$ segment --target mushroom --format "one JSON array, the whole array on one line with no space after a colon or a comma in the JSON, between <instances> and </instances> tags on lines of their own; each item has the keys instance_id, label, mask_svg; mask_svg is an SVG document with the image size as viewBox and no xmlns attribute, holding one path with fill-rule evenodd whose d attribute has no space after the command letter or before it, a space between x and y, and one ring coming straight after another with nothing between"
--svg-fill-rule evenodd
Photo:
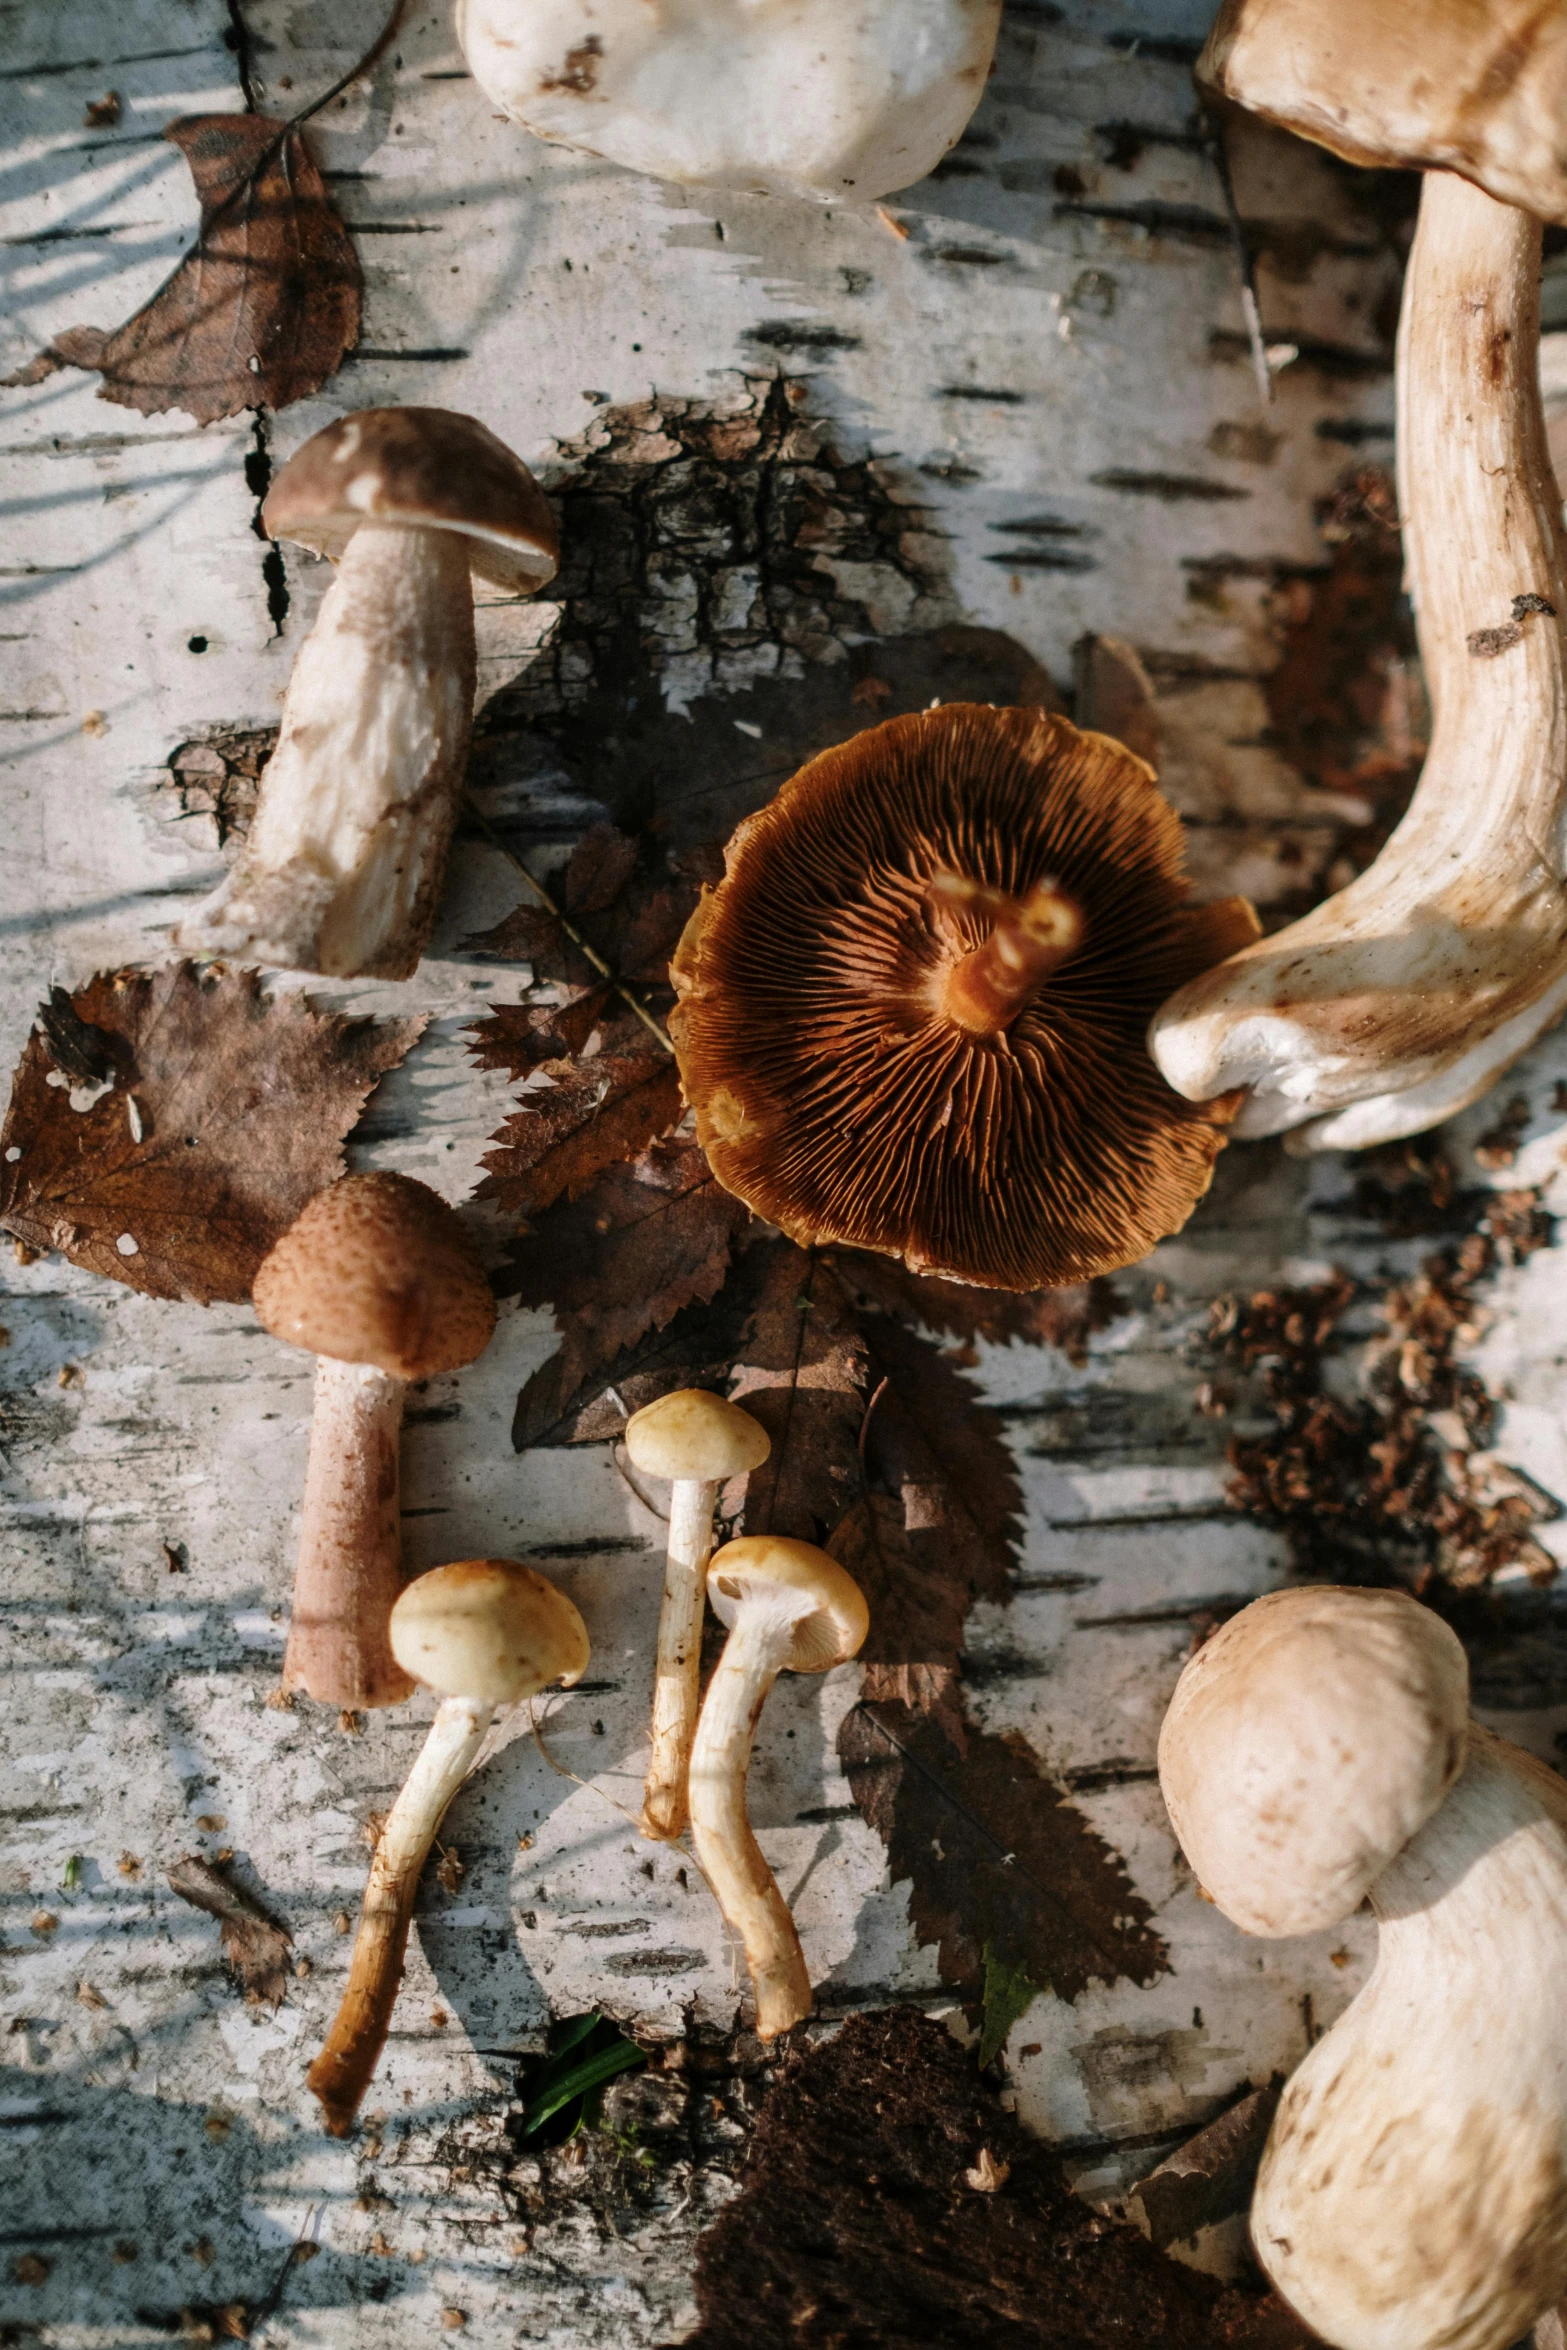
<instances>
[{"instance_id":1,"label":"mushroom","mask_svg":"<svg viewBox=\"0 0 1567 2350\"><path fill-rule=\"evenodd\" d=\"M1245 1137L1296 1128L1295 1148L1364 1147L1422 1131L1472 1102L1567 1006L1567 541L1546 442L1537 374L1541 217L1567 220L1567 16L1529 0L1431 0L1422 8L1341 0L1229 0L1197 69L1206 86L1357 161L1427 167L1398 343L1398 472L1407 569L1435 722L1430 750L1410 810L1369 869L1301 920L1182 987L1152 1023L1151 1050L1168 1080L1191 1099L1249 1087L1231 1131Z\"/></svg>"},{"instance_id":2,"label":"mushroom","mask_svg":"<svg viewBox=\"0 0 1567 2350\"><path fill-rule=\"evenodd\" d=\"M1183 1224L1209 1183L1230 1102L1192 1109L1168 1088L1146 1052L1146 1022L1170 990L1257 932L1244 900L1187 906L1180 825L1144 764L1118 744L1043 711L955 704L887 722L812 760L730 839L724 880L703 896L671 964L680 1001L670 1022L685 1090L716 1179L803 1246L835 1241L901 1256L914 1271L1018 1291L1082 1280L1134 1261Z\"/></svg>"},{"instance_id":3,"label":"mushroom","mask_svg":"<svg viewBox=\"0 0 1567 2350\"><path fill-rule=\"evenodd\" d=\"M923 178L960 137L985 88L1002 12L1002 0L760 0L518 0L458 0L456 28L468 65L487 96L536 135L670 181L835 202L867 202Z\"/></svg>"},{"instance_id":4,"label":"mushroom","mask_svg":"<svg viewBox=\"0 0 1567 2350\"><path fill-rule=\"evenodd\" d=\"M701 1640L715 1501L721 1482L762 1465L771 1444L760 1424L741 1408L703 1389L682 1389L663 1396L629 1417L623 1435L630 1462L645 1474L671 1481L666 1569L658 1632L652 1722L652 1753L640 1822L641 1833L652 1840L677 1842L686 1824L688 1771L699 1706Z\"/></svg>"},{"instance_id":5,"label":"mushroom","mask_svg":"<svg viewBox=\"0 0 1567 2350\"><path fill-rule=\"evenodd\" d=\"M465 1366L483 1352L494 1330L497 1309L485 1273L456 1213L433 1190L400 1174L347 1175L313 1199L263 1262L252 1291L257 1318L272 1335L318 1356L293 1606L283 1671L284 1686L346 1709L399 1703L413 1688L388 1644L388 1619L401 1587L399 1436L406 1384Z\"/></svg>"},{"instance_id":6,"label":"mushroom","mask_svg":"<svg viewBox=\"0 0 1567 2350\"><path fill-rule=\"evenodd\" d=\"M1160 1735L1159 1766L1166 1802L1186 1857L1217 1906L1251 1935L1284 1936L1338 1925L1368 1896L1380 1929L1372 1977L1289 2080L1272 2127L1251 2208L1252 2243L1270 2279L1308 2326L1344 2350L1508 2350L1567 2289L1567 2032L1560 1988L1567 1965L1567 1787L1549 1767L1467 1719L1467 1665L1455 1635L1405 1594L1304 1587L1272 1594L1237 1615L1186 1665Z\"/></svg>"},{"instance_id":7,"label":"mushroom","mask_svg":"<svg viewBox=\"0 0 1567 2350\"><path fill-rule=\"evenodd\" d=\"M773 1536L742 1537L723 1546L709 1561L708 1597L730 1634L701 1708L690 1765L689 1802L694 1850L725 1918L741 1938L755 1993L757 2033L765 2042L790 2028L812 2010L812 1990L795 1924L749 1826L745 1785L756 1727L769 1689L780 1671L822 1672L856 1655L868 1628L867 1607L859 1587L828 1553L805 1541Z\"/></svg>"},{"instance_id":8,"label":"mushroom","mask_svg":"<svg viewBox=\"0 0 1567 2350\"><path fill-rule=\"evenodd\" d=\"M359 411L314 434L284 466L261 508L266 535L293 540L331 558L338 568L292 670L277 746L263 773L256 813L240 860L179 934L186 951L252 956L271 964L341 976L407 977L416 969L433 927L469 748L476 669L471 574L513 595L531 595L555 574L559 547L551 510L529 470L480 422L442 410L411 407Z\"/></svg>"},{"instance_id":9,"label":"mushroom","mask_svg":"<svg viewBox=\"0 0 1567 2350\"><path fill-rule=\"evenodd\" d=\"M481 1558L449 1564L415 1578L391 1612L391 1644L398 1661L414 1679L436 1691L441 1699L423 1746L377 1838L344 1994L325 2044L308 2073L308 2085L322 2104L330 2134L346 2136L384 2048L402 1969L419 1877L446 1810L473 1768L494 1715L557 1681L568 1687L581 1678L589 1659L589 1638L575 1605L543 1576L523 1563Z\"/></svg>"}]
</instances>

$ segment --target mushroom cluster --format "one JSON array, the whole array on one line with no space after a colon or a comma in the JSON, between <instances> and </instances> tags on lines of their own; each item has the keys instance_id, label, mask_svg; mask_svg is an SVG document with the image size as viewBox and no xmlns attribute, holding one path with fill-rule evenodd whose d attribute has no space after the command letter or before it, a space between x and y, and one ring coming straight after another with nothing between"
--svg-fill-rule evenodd
<instances>
[{"instance_id":1,"label":"mushroom cluster","mask_svg":"<svg viewBox=\"0 0 1567 2350\"><path fill-rule=\"evenodd\" d=\"M1468 1667L1456 1635L1417 1602L1398 1591L1287 1589L1252 1604L1207 1642L1185 1667L1160 1734L1159 1775L1173 1826L1204 1892L1247 1934L1285 1937L1339 1924L1368 1899L1380 1926L1372 1978L1290 2078L1272 2127L1252 2204L1251 2237L1263 2269L1300 2316L1338 2350L1508 2350L1567 2289L1567 2038L1560 1988L1567 1961L1567 1787L1555 1772L1468 1718Z\"/></svg>"},{"instance_id":2,"label":"mushroom cluster","mask_svg":"<svg viewBox=\"0 0 1567 2350\"><path fill-rule=\"evenodd\" d=\"M1170 1083L1193 1100L1245 1087L1233 1131L1242 1137L1290 1130L1303 1149L1361 1148L1422 1131L1472 1102L1567 1008L1567 533L1546 442L1538 379L1541 219L1567 221L1567 18L1530 0L1430 0L1421 9L1345 0L1228 0L1197 69L1202 85L1360 163L1424 169L1419 226L1408 265L1398 345L1398 479L1408 577L1435 726L1410 810L1370 868L1302 919L1183 986L1153 1022L1150 1048Z\"/></svg>"},{"instance_id":3,"label":"mushroom cluster","mask_svg":"<svg viewBox=\"0 0 1567 2350\"><path fill-rule=\"evenodd\" d=\"M922 179L960 137L985 88L1002 13L1002 0L658 0L457 0L457 34L470 69L488 97L534 134L668 181L839 203L869 201Z\"/></svg>"},{"instance_id":4,"label":"mushroom cluster","mask_svg":"<svg viewBox=\"0 0 1567 2350\"><path fill-rule=\"evenodd\" d=\"M1018 1290L1082 1280L1134 1261L1183 1224L1208 1185L1233 1098L1190 1107L1160 1077L1144 1045L1149 1017L1171 991L1257 933L1245 900L1189 905L1179 823L1145 765L1120 745L1041 710L952 705L885 723L814 759L730 839L723 882L705 893L671 964L680 1000L671 1023L685 1091L716 1178L802 1245L833 1241L901 1256L914 1271Z\"/></svg>"}]
</instances>

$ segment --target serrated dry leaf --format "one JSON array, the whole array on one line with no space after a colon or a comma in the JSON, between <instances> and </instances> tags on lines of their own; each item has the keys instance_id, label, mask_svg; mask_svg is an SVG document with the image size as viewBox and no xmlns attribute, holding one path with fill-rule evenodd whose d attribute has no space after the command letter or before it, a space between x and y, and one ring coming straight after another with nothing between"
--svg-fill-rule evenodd
<instances>
[{"instance_id":1,"label":"serrated dry leaf","mask_svg":"<svg viewBox=\"0 0 1567 2350\"><path fill-rule=\"evenodd\" d=\"M866 1254L843 1258L845 1272L856 1292L887 1314L970 1343L979 1338L998 1345L1014 1341L1056 1346L1076 1365L1086 1360L1088 1337L1109 1326L1123 1309L1108 1278L1032 1292L990 1290L912 1273L900 1260Z\"/></svg>"},{"instance_id":2,"label":"serrated dry leaf","mask_svg":"<svg viewBox=\"0 0 1567 2350\"><path fill-rule=\"evenodd\" d=\"M51 1250L149 1295L205 1302L245 1300L261 1260L314 1194L344 1172L341 1145L379 1079L402 1059L427 1024L425 1016L384 1022L315 1013L298 995L268 1001L256 972L201 972L187 961L153 972L99 973L68 1000L74 1021L95 1033L113 1082L79 1111L42 1026L33 1030L18 1065L0 1143L0 1227L35 1249Z\"/></svg>"},{"instance_id":3,"label":"serrated dry leaf","mask_svg":"<svg viewBox=\"0 0 1567 2350\"><path fill-rule=\"evenodd\" d=\"M729 1394L765 1427L772 1443L769 1458L746 1482L744 1525L746 1534L775 1533L822 1541L856 1499L862 1485L859 1445L865 1423L867 1354L854 1314L830 1260L786 1242L770 1252L762 1292L745 1335Z\"/></svg>"},{"instance_id":4,"label":"serrated dry leaf","mask_svg":"<svg viewBox=\"0 0 1567 2350\"><path fill-rule=\"evenodd\" d=\"M315 393L336 370L359 333L362 278L354 247L298 130L265 116L209 114L172 121L163 133L186 157L202 212L196 242L147 303L118 329L69 328L6 383L30 385L67 366L101 373L100 397L152 416L179 407L203 425L261 404L278 409Z\"/></svg>"},{"instance_id":5,"label":"serrated dry leaf","mask_svg":"<svg viewBox=\"0 0 1567 2350\"><path fill-rule=\"evenodd\" d=\"M540 1060L529 1069L523 1103L503 1122L482 1162L487 1172L474 1195L531 1221L562 1196L575 1201L608 1169L638 1156L682 1116L677 1065L631 1014L622 1012L602 1028L600 1049L589 1056ZM479 1055L494 1049L499 1042L488 1022L482 1025Z\"/></svg>"},{"instance_id":6,"label":"serrated dry leaf","mask_svg":"<svg viewBox=\"0 0 1567 2350\"><path fill-rule=\"evenodd\" d=\"M606 823L585 833L569 860L559 887L559 902L565 914L619 978L628 983L654 987L665 984L669 958L696 903L702 879L722 868L719 852L700 851L667 863L652 857L646 847ZM592 989L602 976L547 908L525 901L497 926L464 942L470 950L501 959L529 962L537 981Z\"/></svg>"},{"instance_id":7,"label":"serrated dry leaf","mask_svg":"<svg viewBox=\"0 0 1567 2350\"><path fill-rule=\"evenodd\" d=\"M688 1306L712 1299L729 1274L733 1249L751 1220L743 1204L717 1186L696 1143L671 1138L654 1145L632 1163L608 1167L581 1200L560 1203L545 1216L536 1232L512 1246L513 1271L503 1286L529 1306L553 1305L563 1347L531 1378L519 1397L513 1440L520 1450L543 1439L559 1441L554 1431L588 1382ZM612 1422L597 1434L615 1433L624 1414L614 1407ZM677 1373L667 1385L685 1383Z\"/></svg>"},{"instance_id":8,"label":"serrated dry leaf","mask_svg":"<svg viewBox=\"0 0 1567 2350\"><path fill-rule=\"evenodd\" d=\"M253 1898L198 1855L187 1854L166 1872L169 1886L181 1899L219 1920L224 1957L248 1997L277 2006L286 1994L292 1944L290 1932L270 1918Z\"/></svg>"}]
</instances>

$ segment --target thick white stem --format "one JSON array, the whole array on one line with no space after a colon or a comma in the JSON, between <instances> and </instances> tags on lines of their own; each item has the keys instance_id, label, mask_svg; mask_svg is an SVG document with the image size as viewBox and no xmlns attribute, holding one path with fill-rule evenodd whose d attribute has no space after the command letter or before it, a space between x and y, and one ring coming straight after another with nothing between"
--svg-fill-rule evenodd
<instances>
[{"instance_id":1,"label":"thick white stem","mask_svg":"<svg viewBox=\"0 0 1567 2350\"><path fill-rule=\"evenodd\" d=\"M308 2085L321 2102L331 2134L346 2135L384 2048L400 1979L419 1878L447 1808L473 1768L494 1715L494 1707L458 1696L442 1701L420 1753L382 1828L371 1866L345 1992L327 2040L308 2076Z\"/></svg>"},{"instance_id":2,"label":"thick white stem","mask_svg":"<svg viewBox=\"0 0 1567 2350\"><path fill-rule=\"evenodd\" d=\"M689 1801L694 1849L727 1921L741 1937L755 1992L757 2033L763 2040L774 2038L810 2013L813 1997L801 1946L791 1916L752 1832L746 1810L745 1783L756 1727L765 1699L793 1644L796 1617L783 1608L755 1603L741 1606L701 1709L690 1766Z\"/></svg>"},{"instance_id":3,"label":"thick white stem","mask_svg":"<svg viewBox=\"0 0 1567 2350\"><path fill-rule=\"evenodd\" d=\"M1252 2237L1266 2272L1307 2323L1343 2350L1507 2350L1567 2288L1567 1784L1529 1755L1471 1724L1468 1764L1455 1789L1379 1880L1370 1898L1380 1924L1377 1964L1368 1985L1292 2076L1274 2124L1252 2207Z\"/></svg>"},{"instance_id":4,"label":"thick white stem","mask_svg":"<svg viewBox=\"0 0 1567 2350\"><path fill-rule=\"evenodd\" d=\"M1541 224L1452 175L1428 174L1406 284L1399 344L1399 477L1407 556L1436 727L1412 808L1368 872L1311 914L1193 982L1159 1012L1151 1045L1166 1078L1191 1099L1251 1088L1231 1132L1245 1136L1301 1127L1305 1148L1362 1147L1422 1129L1473 1100L1567 1005L1567 543L1546 444L1537 373Z\"/></svg>"},{"instance_id":5,"label":"thick white stem","mask_svg":"<svg viewBox=\"0 0 1567 2350\"><path fill-rule=\"evenodd\" d=\"M671 1491L666 1570L658 1632L652 1715L652 1752L640 1825L643 1836L660 1841L678 1841L688 1815L687 1780L699 1709L701 1641L718 1481L676 1480Z\"/></svg>"},{"instance_id":6,"label":"thick white stem","mask_svg":"<svg viewBox=\"0 0 1567 2350\"><path fill-rule=\"evenodd\" d=\"M284 1682L321 1702L354 1709L401 1703L416 1686L391 1654L390 1612L402 1588L399 1449L405 1382L376 1368L319 1358Z\"/></svg>"},{"instance_id":7,"label":"thick white stem","mask_svg":"<svg viewBox=\"0 0 1567 2350\"><path fill-rule=\"evenodd\" d=\"M184 925L179 942L188 950L250 956L275 965L345 976L407 977L416 968L434 922L469 746L476 667L467 542L456 532L367 523L351 539L293 668L277 748L263 774L256 815L241 858L218 892Z\"/></svg>"}]
</instances>

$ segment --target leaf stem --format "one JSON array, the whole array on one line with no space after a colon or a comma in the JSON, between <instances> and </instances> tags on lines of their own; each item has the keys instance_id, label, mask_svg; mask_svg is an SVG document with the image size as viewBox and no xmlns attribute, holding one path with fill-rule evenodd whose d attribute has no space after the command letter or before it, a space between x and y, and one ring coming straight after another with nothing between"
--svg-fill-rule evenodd
<instances>
[{"instance_id":1,"label":"leaf stem","mask_svg":"<svg viewBox=\"0 0 1567 2350\"><path fill-rule=\"evenodd\" d=\"M511 864L566 935L667 1053L673 1056L674 1047L661 1022L616 974L609 963L597 952L484 815L470 793L464 793L464 807L492 843Z\"/></svg>"}]
</instances>

